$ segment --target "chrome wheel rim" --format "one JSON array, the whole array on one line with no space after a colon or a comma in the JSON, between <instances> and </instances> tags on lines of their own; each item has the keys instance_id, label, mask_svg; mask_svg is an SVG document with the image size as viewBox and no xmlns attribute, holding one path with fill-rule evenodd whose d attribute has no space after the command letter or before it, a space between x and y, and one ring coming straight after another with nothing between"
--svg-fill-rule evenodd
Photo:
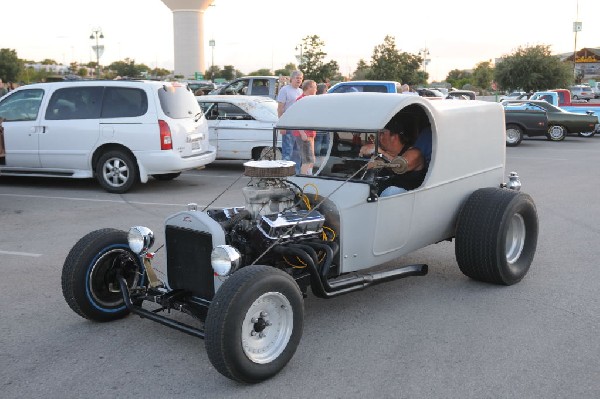
<instances>
[{"instance_id":1,"label":"chrome wheel rim","mask_svg":"<svg viewBox=\"0 0 600 399\"><path fill-rule=\"evenodd\" d=\"M525 244L526 234L526 229L523 217L517 213L512 216L509 222L507 234L506 235L505 250L507 262L511 264L515 263L521 256Z\"/></svg>"},{"instance_id":2,"label":"chrome wheel rim","mask_svg":"<svg viewBox=\"0 0 600 399\"><path fill-rule=\"evenodd\" d=\"M507 141L509 144L513 144L517 142L519 139L520 135L518 130L513 128L510 128L506 130L507 137Z\"/></svg>"},{"instance_id":3,"label":"chrome wheel rim","mask_svg":"<svg viewBox=\"0 0 600 399\"><path fill-rule=\"evenodd\" d=\"M102 168L102 175L104 179L110 186L115 187L121 187L127 182L130 177L130 171L126 163L122 159L118 158L109 158L104 164Z\"/></svg>"},{"instance_id":4,"label":"chrome wheel rim","mask_svg":"<svg viewBox=\"0 0 600 399\"><path fill-rule=\"evenodd\" d=\"M126 259L131 262L135 262L130 253L123 249L113 249L100 255L93 264L90 269L87 284L87 291L96 304L108 308L119 306L123 303L123 298L117 278L117 270L122 266L122 262ZM140 275L135 272L131 273L127 273L125 277L129 287L134 287L139 285Z\"/></svg>"},{"instance_id":5,"label":"chrome wheel rim","mask_svg":"<svg viewBox=\"0 0 600 399\"><path fill-rule=\"evenodd\" d=\"M286 348L292 334L293 328L293 311L289 300L282 294L278 292L269 292L262 295L254 301L248 310L243 321L242 328L242 347L245 354L253 363L264 364L274 361Z\"/></svg>"},{"instance_id":6,"label":"chrome wheel rim","mask_svg":"<svg viewBox=\"0 0 600 399\"><path fill-rule=\"evenodd\" d=\"M559 139L564 136L563 128L560 126L552 126L549 130L549 134L552 139Z\"/></svg>"}]
</instances>

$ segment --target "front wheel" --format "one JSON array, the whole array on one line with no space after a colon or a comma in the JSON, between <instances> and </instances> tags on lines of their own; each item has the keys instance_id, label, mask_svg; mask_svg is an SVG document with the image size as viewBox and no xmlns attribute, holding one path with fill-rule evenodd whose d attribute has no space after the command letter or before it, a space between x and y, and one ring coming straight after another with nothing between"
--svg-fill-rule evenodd
<instances>
[{"instance_id":1,"label":"front wheel","mask_svg":"<svg viewBox=\"0 0 600 399\"><path fill-rule=\"evenodd\" d=\"M64 262L61 279L63 295L66 301L73 311L85 318L96 321L109 321L121 318L129 314L124 302L117 277L120 273L127 282L128 287L137 287L143 284L144 270L140 258L131 251L129 247L126 232L114 229L103 229L89 233L78 241L72 248Z\"/></svg>"},{"instance_id":2,"label":"front wheel","mask_svg":"<svg viewBox=\"0 0 600 399\"><path fill-rule=\"evenodd\" d=\"M210 306L205 323L205 344L208 356L214 367L223 375L233 380L250 383L256 383L267 379L278 373L288 362L295 352L301 338L303 327L303 303L301 291L293 278L283 271L269 266L254 265L245 267L231 275L218 290Z\"/></svg>"},{"instance_id":3,"label":"front wheel","mask_svg":"<svg viewBox=\"0 0 600 399\"><path fill-rule=\"evenodd\" d=\"M523 138L523 131L518 125L512 124L508 124L506 127L506 145L509 146L518 146L521 142Z\"/></svg>"},{"instance_id":4,"label":"front wheel","mask_svg":"<svg viewBox=\"0 0 600 399\"><path fill-rule=\"evenodd\" d=\"M113 150L107 152L100 156L96 165L96 173L97 179L102 187L107 191L113 193L125 193L133 186L138 179L138 174L137 165L134 159L130 155L123 151L119 150Z\"/></svg>"},{"instance_id":5,"label":"front wheel","mask_svg":"<svg viewBox=\"0 0 600 399\"><path fill-rule=\"evenodd\" d=\"M565 139L567 132L566 128L562 126L558 125L553 125L548 128L548 130L546 136L548 140L555 141L561 141Z\"/></svg>"},{"instance_id":6,"label":"front wheel","mask_svg":"<svg viewBox=\"0 0 600 399\"><path fill-rule=\"evenodd\" d=\"M484 188L476 191L469 197L459 213L456 231L455 254L460 270L467 276L476 280L497 284L511 285L520 281L528 272L536 250L538 233L538 219L535 204L529 195L508 189L500 188Z\"/></svg>"}]
</instances>

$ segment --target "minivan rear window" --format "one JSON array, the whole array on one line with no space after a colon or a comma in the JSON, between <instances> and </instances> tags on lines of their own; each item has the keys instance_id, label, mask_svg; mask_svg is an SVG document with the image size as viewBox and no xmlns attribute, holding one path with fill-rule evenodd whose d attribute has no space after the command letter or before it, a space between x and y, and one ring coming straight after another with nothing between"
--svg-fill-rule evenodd
<instances>
[{"instance_id":1,"label":"minivan rear window","mask_svg":"<svg viewBox=\"0 0 600 399\"><path fill-rule=\"evenodd\" d=\"M162 110L168 117L175 119L181 119L193 117L202 113L199 105L193 93L188 89L186 85L164 85L162 88L158 89L158 95Z\"/></svg>"},{"instance_id":2,"label":"minivan rear window","mask_svg":"<svg viewBox=\"0 0 600 399\"><path fill-rule=\"evenodd\" d=\"M148 106L148 100L145 91L137 88L113 87L106 87L104 97L101 118L137 117L143 115L147 112Z\"/></svg>"}]
</instances>

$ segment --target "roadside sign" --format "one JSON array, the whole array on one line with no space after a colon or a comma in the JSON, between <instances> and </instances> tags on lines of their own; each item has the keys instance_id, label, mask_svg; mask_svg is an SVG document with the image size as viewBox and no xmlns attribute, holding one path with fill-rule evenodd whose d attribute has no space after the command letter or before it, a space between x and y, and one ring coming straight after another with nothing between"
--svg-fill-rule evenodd
<instances>
[{"instance_id":1,"label":"roadside sign","mask_svg":"<svg viewBox=\"0 0 600 399\"><path fill-rule=\"evenodd\" d=\"M194 79L196 80L200 80L204 78L204 75L200 72L195 72L194 75Z\"/></svg>"}]
</instances>

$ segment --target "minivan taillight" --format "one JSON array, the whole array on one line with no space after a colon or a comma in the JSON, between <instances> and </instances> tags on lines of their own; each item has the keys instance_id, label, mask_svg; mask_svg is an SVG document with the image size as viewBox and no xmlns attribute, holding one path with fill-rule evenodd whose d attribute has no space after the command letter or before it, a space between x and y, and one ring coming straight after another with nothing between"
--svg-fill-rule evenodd
<instances>
[{"instance_id":1,"label":"minivan taillight","mask_svg":"<svg viewBox=\"0 0 600 399\"><path fill-rule=\"evenodd\" d=\"M160 130L160 134L161 150L171 150L173 149L172 142L172 137L170 129L168 123L163 120L158 120Z\"/></svg>"}]
</instances>

